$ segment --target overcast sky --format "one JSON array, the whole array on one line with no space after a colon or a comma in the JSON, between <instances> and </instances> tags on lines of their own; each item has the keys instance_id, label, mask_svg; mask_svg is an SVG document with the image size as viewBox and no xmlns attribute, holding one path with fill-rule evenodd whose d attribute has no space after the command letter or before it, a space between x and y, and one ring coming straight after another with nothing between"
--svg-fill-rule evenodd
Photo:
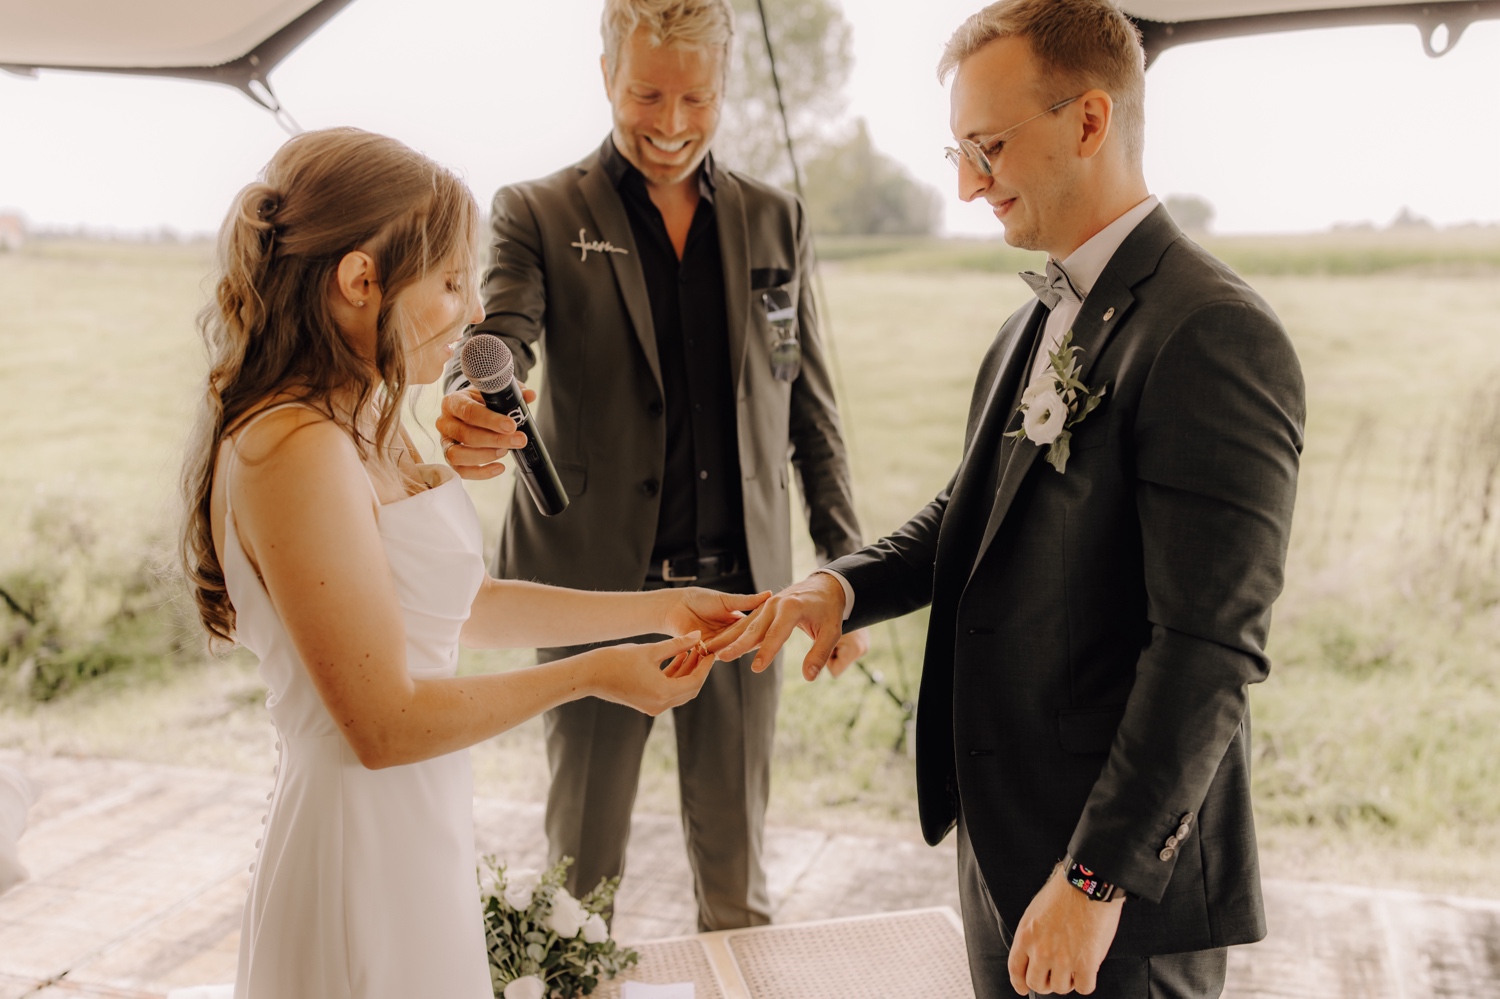
<instances>
[{"instance_id":1,"label":"overcast sky","mask_svg":"<svg viewBox=\"0 0 1500 999\"><path fill-rule=\"evenodd\" d=\"M1415 28L1388 27L1307 32L1187 46L1166 52L1148 74L1147 176L1154 192L1200 194L1215 205L1219 232L1315 231L1339 222L1387 222L1404 206L1441 224L1500 221L1500 21L1471 26L1454 52L1436 61L1425 57ZM394 135L462 172L483 202L500 184L547 173L595 148L610 124L599 75L598 0L358 0L285 61L271 79L284 103L307 129L348 123ZM18 208L34 225L139 230L166 226L186 233L215 230L235 190L250 181L286 136L268 113L228 87L55 72L30 81L0 73L0 208ZM942 43L980 0L934 0L893 6L889 0L843 0L857 59L850 88L850 114L866 117L877 145L946 195L948 232L996 236L999 224L984 209L959 203L940 147L949 142L946 93L932 74Z\"/></svg>"}]
</instances>

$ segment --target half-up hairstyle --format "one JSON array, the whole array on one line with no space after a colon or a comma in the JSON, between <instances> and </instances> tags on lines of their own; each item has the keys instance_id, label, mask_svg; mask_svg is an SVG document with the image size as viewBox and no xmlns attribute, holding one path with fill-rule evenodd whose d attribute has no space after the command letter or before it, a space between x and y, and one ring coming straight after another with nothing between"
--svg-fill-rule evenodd
<instances>
[{"instance_id":1,"label":"half-up hairstyle","mask_svg":"<svg viewBox=\"0 0 1500 999\"><path fill-rule=\"evenodd\" d=\"M235 618L212 539L210 503L217 459L223 439L270 398L297 399L346 429L363 457L398 434L408 338L401 302L401 291L456 258L463 281L472 281L478 214L471 193L454 174L393 139L351 128L307 132L284 143L262 173L262 179L241 190L219 233L217 282L212 301L198 317L209 363L203 401L188 448L183 475L186 514L180 552L199 614L212 640L233 641ZM382 291L373 361L360 355L336 326L330 299L340 261L356 248L372 256ZM357 415L374 409L377 415L373 438L360 430Z\"/></svg>"}]
</instances>

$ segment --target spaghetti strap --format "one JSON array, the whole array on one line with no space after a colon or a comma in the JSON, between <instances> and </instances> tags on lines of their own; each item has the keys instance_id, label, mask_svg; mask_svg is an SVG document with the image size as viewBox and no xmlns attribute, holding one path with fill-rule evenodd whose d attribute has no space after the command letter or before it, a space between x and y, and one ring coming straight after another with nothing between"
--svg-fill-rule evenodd
<instances>
[{"instance_id":1,"label":"spaghetti strap","mask_svg":"<svg viewBox=\"0 0 1500 999\"><path fill-rule=\"evenodd\" d=\"M257 412L235 429L233 433L226 438L230 446L231 453L237 457L238 437L262 419L272 413L286 408L299 407L318 414L316 409L299 400L292 400L271 405ZM224 491L226 518L231 511L232 477L235 463L231 462L226 468L225 475ZM381 501L373 479L367 469L361 461L361 466L365 474L376 509L380 507Z\"/></svg>"}]
</instances>

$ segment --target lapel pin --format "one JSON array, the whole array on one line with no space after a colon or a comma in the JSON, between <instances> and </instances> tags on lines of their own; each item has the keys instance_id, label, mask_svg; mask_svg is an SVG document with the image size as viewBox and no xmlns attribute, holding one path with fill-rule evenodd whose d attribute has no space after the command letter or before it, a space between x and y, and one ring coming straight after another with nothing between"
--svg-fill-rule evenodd
<instances>
[{"instance_id":1,"label":"lapel pin","mask_svg":"<svg viewBox=\"0 0 1500 999\"><path fill-rule=\"evenodd\" d=\"M598 254L628 254L627 250L615 247L608 240L588 240L586 230L582 228L579 231L579 240L570 244L571 247L580 249L580 260L586 262L589 252L592 251Z\"/></svg>"},{"instance_id":2,"label":"lapel pin","mask_svg":"<svg viewBox=\"0 0 1500 999\"><path fill-rule=\"evenodd\" d=\"M1114 316L1115 312L1114 307L1110 307L1104 312L1102 319L1107 322Z\"/></svg>"}]
</instances>

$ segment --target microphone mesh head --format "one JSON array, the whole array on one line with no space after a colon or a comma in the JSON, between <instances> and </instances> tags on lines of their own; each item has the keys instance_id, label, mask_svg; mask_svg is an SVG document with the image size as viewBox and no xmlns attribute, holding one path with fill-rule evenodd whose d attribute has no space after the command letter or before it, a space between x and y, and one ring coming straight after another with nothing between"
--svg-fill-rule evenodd
<instances>
[{"instance_id":1,"label":"microphone mesh head","mask_svg":"<svg viewBox=\"0 0 1500 999\"><path fill-rule=\"evenodd\" d=\"M463 344L460 355L461 368L466 378L482 392L491 393L507 387L512 383L514 374L514 361L511 351L499 337L492 334L477 334L468 338Z\"/></svg>"}]
</instances>

